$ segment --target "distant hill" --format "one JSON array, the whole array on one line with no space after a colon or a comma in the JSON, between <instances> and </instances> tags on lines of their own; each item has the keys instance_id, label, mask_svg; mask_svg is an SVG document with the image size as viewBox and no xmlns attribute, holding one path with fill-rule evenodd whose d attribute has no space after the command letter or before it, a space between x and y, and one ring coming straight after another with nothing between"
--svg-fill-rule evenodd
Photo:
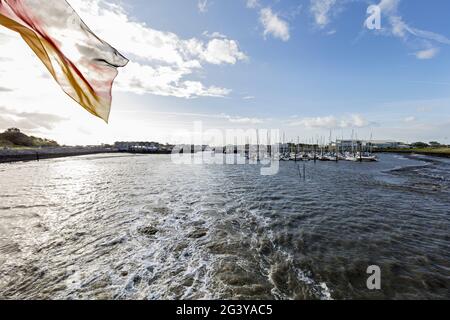
<instances>
[{"instance_id":1,"label":"distant hill","mask_svg":"<svg viewBox=\"0 0 450 320\"><path fill-rule=\"evenodd\" d=\"M18 147L59 147L58 143L55 141L26 135L16 128L11 128L0 134L0 147L13 147L11 148Z\"/></svg>"}]
</instances>

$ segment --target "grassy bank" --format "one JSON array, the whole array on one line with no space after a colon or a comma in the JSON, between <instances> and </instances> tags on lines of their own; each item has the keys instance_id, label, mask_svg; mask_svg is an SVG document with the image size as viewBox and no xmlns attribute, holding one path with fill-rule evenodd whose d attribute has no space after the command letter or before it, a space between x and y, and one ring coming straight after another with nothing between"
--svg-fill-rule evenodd
<instances>
[{"instance_id":1,"label":"grassy bank","mask_svg":"<svg viewBox=\"0 0 450 320\"><path fill-rule=\"evenodd\" d=\"M59 147L58 143L55 141L43 138L36 137L27 135L23 133L17 128L11 128L0 134L0 148L25 148L48 147Z\"/></svg>"},{"instance_id":2,"label":"grassy bank","mask_svg":"<svg viewBox=\"0 0 450 320\"><path fill-rule=\"evenodd\" d=\"M450 157L450 148L448 147L444 147L440 148L423 148L401 149L394 149L384 150L381 152L394 153L415 154L420 154L433 156L444 157Z\"/></svg>"}]
</instances>

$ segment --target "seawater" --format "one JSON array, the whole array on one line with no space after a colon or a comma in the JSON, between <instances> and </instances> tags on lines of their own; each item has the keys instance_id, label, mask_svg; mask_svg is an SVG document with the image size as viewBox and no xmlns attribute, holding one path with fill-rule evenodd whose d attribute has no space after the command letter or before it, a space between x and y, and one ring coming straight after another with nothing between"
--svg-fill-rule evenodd
<instances>
[{"instance_id":1,"label":"seawater","mask_svg":"<svg viewBox=\"0 0 450 320\"><path fill-rule=\"evenodd\" d=\"M259 165L175 165L168 156L97 155L43 161L0 165L0 299L347 299L450 299L450 160L419 156L381 155L379 163L321 162L281 162L279 175L261 177ZM367 270L371 264L381 267L382 290L367 290Z\"/></svg>"}]
</instances>

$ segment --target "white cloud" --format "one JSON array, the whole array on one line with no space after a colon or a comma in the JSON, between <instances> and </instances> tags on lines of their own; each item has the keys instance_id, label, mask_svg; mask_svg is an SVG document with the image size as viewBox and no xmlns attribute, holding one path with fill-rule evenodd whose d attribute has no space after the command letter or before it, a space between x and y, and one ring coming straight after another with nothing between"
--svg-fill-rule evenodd
<instances>
[{"instance_id":1,"label":"white cloud","mask_svg":"<svg viewBox=\"0 0 450 320\"><path fill-rule=\"evenodd\" d=\"M437 48L429 48L431 49L422 50L415 53L416 58L422 60L431 59L436 56L439 51L439 49Z\"/></svg>"},{"instance_id":2,"label":"white cloud","mask_svg":"<svg viewBox=\"0 0 450 320\"><path fill-rule=\"evenodd\" d=\"M117 84L121 90L138 94L150 93L163 96L172 96L182 98L192 98L200 96L217 97L223 97L230 94L231 90L214 86L207 87L198 81L182 80L186 75L190 74L192 70L188 68L173 68L169 66L160 66L154 67L150 65L143 65L131 61L127 67L127 72L123 72L121 77Z\"/></svg>"},{"instance_id":3,"label":"white cloud","mask_svg":"<svg viewBox=\"0 0 450 320\"><path fill-rule=\"evenodd\" d=\"M407 29L412 35L425 39L437 42L443 44L450 45L450 39L442 35L432 32L408 27Z\"/></svg>"},{"instance_id":4,"label":"white cloud","mask_svg":"<svg viewBox=\"0 0 450 320\"><path fill-rule=\"evenodd\" d=\"M264 121L263 119L247 117L235 117L224 115L224 118L228 119L229 122L236 124L248 124L255 125L264 123Z\"/></svg>"},{"instance_id":5,"label":"white cloud","mask_svg":"<svg viewBox=\"0 0 450 320\"><path fill-rule=\"evenodd\" d=\"M443 44L450 45L450 39L442 35L432 32L415 28L410 26L403 20L401 16L395 15L389 16L389 21L391 28L392 35L401 38L405 39L409 35L424 39L426 40L433 41Z\"/></svg>"},{"instance_id":6,"label":"white cloud","mask_svg":"<svg viewBox=\"0 0 450 320\"><path fill-rule=\"evenodd\" d=\"M198 8L201 13L203 13L207 12L208 8L208 0L198 0Z\"/></svg>"},{"instance_id":7,"label":"white cloud","mask_svg":"<svg viewBox=\"0 0 450 320\"><path fill-rule=\"evenodd\" d=\"M216 34L206 40L204 36L188 39L179 37L175 33L157 30L129 15L118 0L70 0L70 3L92 30L101 38L108 42L131 60L127 68L121 68L114 87L113 100L113 110L109 125L92 116L66 95L52 78L42 63L19 36L5 28L0 28L0 104L18 113L13 115L0 112L0 121L3 127L17 126L31 131L38 136L44 136L65 144L92 144L106 142L110 143L118 139L137 139L141 134L143 139L166 139L164 133L172 124L176 129L180 124L174 125L164 117L158 118L143 115L148 103L159 100L153 96L146 99L132 97L127 93L146 94L184 98L211 97L224 97L230 94L232 90L208 81L208 75L203 68L209 65L232 65L247 58L239 48L237 42L226 37L220 37ZM41 121L41 114L48 115L50 123ZM139 110L139 116L130 116L131 109ZM224 52L217 52L216 48L224 48ZM23 121L30 117L32 123ZM60 119L71 119L66 122ZM94 134L86 134L87 130ZM155 105L155 109L161 108Z\"/></svg>"},{"instance_id":8,"label":"white cloud","mask_svg":"<svg viewBox=\"0 0 450 320\"><path fill-rule=\"evenodd\" d=\"M336 0L311 0L311 4L310 8L311 12L314 16L315 21L317 25L321 28L323 28L327 25L328 25L330 21L330 17L332 8L336 5Z\"/></svg>"},{"instance_id":9,"label":"white cloud","mask_svg":"<svg viewBox=\"0 0 450 320\"><path fill-rule=\"evenodd\" d=\"M201 34L204 36L208 38L220 38L224 39L228 38L227 36L218 32L209 33L208 31L205 31Z\"/></svg>"},{"instance_id":10,"label":"white cloud","mask_svg":"<svg viewBox=\"0 0 450 320\"><path fill-rule=\"evenodd\" d=\"M424 46L430 46L429 41L443 44L450 45L450 39L442 35L432 32L412 27L406 23L398 12L398 7L401 0L382 0L379 4L382 14L388 17L390 27L389 32L394 36L400 38L405 41L407 41L409 36L424 39ZM415 56L419 59L431 59L438 53L439 49L437 48L427 48L417 52Z\"/></svg>"},{"instance_id":11,"label":"white cloud","mask_svg":"<svg viewBox=\"0 0 450 320\"><path fill-rule=\"evenodd\" d=\"M259 0L247 0L246 2L246 6L249 8L256 8L260 6Z\"/></svg>"},{"instance_id":12,"label":"white cloud","mask_svg":"<svg viewBox=\"0 0 450 320\"><path fill-rule=\"evenodd\" d=\"M180 97L189 98L204 96L220 97L229 94L232 90L215 86L209 86L199 81L195 81L191 78L203 68L204 64L221 65L225 64L232 65L248 57L241 51L237 42L223 37L213 37L205 41L196 38L188 39L182 39L173 33L157 30L132 18L120 4L104 0L70 0L71 4L87 24L98 36L111 44L131 60L130 65L120 70L115 89L128 92ZM10 60L6 62L0 61L0 87L12 89L24 88L19 76L17 82L10 79L11 74L19 74L18 71L23 69L25 59L35 68L42 70L42 66L31 53L29 49L23 46L17 47L18 36L9 32L8 37L2 36L2 58ZM40 78L48 76L46 72L42 72ZM14 70L6 73L4 68ZM27 73L25 69L22 75Z\"/></svg>"},{"instance_id":13,"label":"white cloud","mask_svg":"<svg viewBox=\"0 0 450 320\"><path fill-rule=\"evenodd\" d=\"M344 128L362 128L367 126L371 123L360 115L353 114L347 117L338 118L334 116L317 117L313 117L296 119L290 122L290 126L312 128L323 128L327 129Z\"/></svg>"},{"instance_id":14,"label":"white cloud","mask_svg":"<svg viewBox=\"0 0 450 320\"><path fill-rule=\"evenodd\" d=\"M404 120L404 122L409 123L415 122L416 120L417 119L413 116L408 116L410 117L406 117Z\"/></svg>"},{"instance_id":15,"label":"white cloud","mask_svg":"<svg viewBox=\"0 0 450 320\"><path fill-rule=\"evenodd\" d=\"M277 14L272 12L271 8L264 8L260 10L260 22L264 28L264 36L271 35L275 38L278 38L284 41L288 41L290 39L290 35L289 24L285 21L280 18Z\"/></svg>"},{"instance_id":16,"label":"white cloud","mask_svg":"<svg viewBox=\"0 0 450 320\"><path fill-rule=\"evenodd\" d=\"M212 64L234 64L240 60L244 60L247 59L247 56L239 50L239 47L237 42L233 40L223 39L213 39L202 49L201 58L205 61Z\"/></svg>"},{"instance_id":17,"label":"white cloud","mask_svg":"<svg viewBox=\"0 0 450 320\"><path fill-rule=\"evenodd\" d=\"M381 1L378 6L379 6L382 12L388 14L392 14L396 12L399 4L400 2L400 0L381 0Z\"/></svg>"},{"instance_id":18,"label":"white cloud","mask_svg":"<svg viewBox=\"0 0 450 320\"><path fill-rule=\"evenodd\" d=\"M55 125L68 119L56 115L44 113L34 112L22 112L0 106L0 131L6 130L7 128L14 127L23 129L29 132L33 132L38 131L43 128L49 130L53 129Z\"/></svg>"},{"instance_id":19,"label":"white cloud","mask_svg":"<svg viewBox=\"0 0 450 320\"><path fill-rule=\"evenodd\" d=\"M389 21L391 25L392 30L391 31L393 35L397 37L404 38L406 34L408 26L407 28L407 26L404 22L401 17L395 16L393 16L389 18Z\"/></svg>"},{"instance_id":20,"label":"white cloud","mask_svg":"<svg viewBox=\"0 0 450 320\"><path fill-rule=\"evenodd\" d=\"M341 123L343 127L359 127L359 128L368 126L370 123L369 121L362 116L360 115L352 115L351 114L350 119L344 120Z\"/></svg>"},{"instance_id":21,"label":"white cloud","mask_svg":"<svg viewBox=\"0 0 450 320\"><path fill-rule=\"evenodd\" d=\"M326 117L304 118L295 120L290 123L290 126L301 126L311 128L336 128L338 125L338 120L333 116L328 116Z\"/></svg>"},{"instance_id":22,"label":"white cloud","mask_svg":"<svg viewBox=\"0 0 450 320\"><path fill-rule=\"evenodd\" d=\"M0 92L11 92L12 90L12 89L5 87L0 87Z\"/></svg>"}]
</instances>

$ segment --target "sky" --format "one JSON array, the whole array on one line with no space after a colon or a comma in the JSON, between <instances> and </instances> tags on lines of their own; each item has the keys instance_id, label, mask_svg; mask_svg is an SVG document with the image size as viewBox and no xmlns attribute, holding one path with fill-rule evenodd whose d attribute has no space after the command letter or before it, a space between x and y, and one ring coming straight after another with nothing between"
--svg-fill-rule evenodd
<instances>
[{"instance_id":1,"label":"sky","mask_svg":"<svg viewBox=\"0 0 450 320\"><path fill-rule=\"evenodd\" d=\"M51 138L68 145L109 143L117 141L139 141L180 142L179 130L193 130L195 122L201 121L204 129L278 129L286 134L287 140L309 141L328 136L349 138L353 131L362 139L390 139L407 142L434 141L450 144L450 2L445 0L144 0L68 0L72 6L91 29L130 60L126 68L120 68L113 90L113 102L109 124L91 115L65 95L20 37L4 28L0 28L0 130L17 127L30 134ZM370 29L368 7L376 4L380 10L380 27Z\"/></svg>"}]
</instances>

